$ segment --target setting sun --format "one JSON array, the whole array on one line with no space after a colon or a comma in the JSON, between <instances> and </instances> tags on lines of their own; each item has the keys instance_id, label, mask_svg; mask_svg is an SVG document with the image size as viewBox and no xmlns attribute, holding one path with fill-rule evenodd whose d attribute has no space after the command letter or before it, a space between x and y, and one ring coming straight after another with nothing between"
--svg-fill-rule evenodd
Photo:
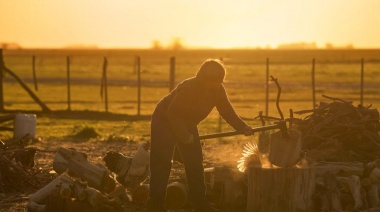
<instances>
[{"instance_id":1,"label":"setting sun","mask_svg":"<svg viewBox=\"0 0 380 212\"><path fill-rule=\"evenodd\" d=\"M237 1L180 1L168 0L152 1L148 0L136 1L110 0L112 1L70 0L12 1L0 0L0 19L2 23L0 30L0 43L13 43L26 48L58 48L72 46L96 46L100 48L150 48L154 40L164 47L169 45L177 38L185 47L194 48L265 48L269 47L274 48L282 44L303 43L313 44L322 49L328 44L339 46L346 46L351 45L357 48L380 48L380 27L377 23L380 19L380 15L377 11L380 7L380 1L374 0L357 1L353 0L338 0L304 1L300 0L282 1L278 0L260 1L241 0Z\"/></svg>"}]
</instances>

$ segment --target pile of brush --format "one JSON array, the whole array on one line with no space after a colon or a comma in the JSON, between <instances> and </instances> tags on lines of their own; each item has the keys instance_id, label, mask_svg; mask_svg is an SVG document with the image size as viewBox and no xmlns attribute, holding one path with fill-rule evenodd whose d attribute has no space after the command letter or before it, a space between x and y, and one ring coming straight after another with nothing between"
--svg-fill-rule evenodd
<instances>
[{"instance_id":1,"label":"pile of brush","mask_svg":"<svg viewBox=\"0 0 380 212\"><path fill-rule=\"evenodd\" d=\"M371 105L367 106L359 105L357 107L352 104L352 102L336 98L329 97L324 95L324 97L333 100L332 102L321 102L317 108L312 110L307 110L295 112L296 114L300 114L312 113L303 119L291 119L294 128L302 132L303 149L306 153L309 159L315 161L358 161L365 162L372 161L380 156L380 136L378 132L380 130L379 119L379 113L377 109L371 109Z\"/></svg>"},{"instance_id":2,"label":"pile of brush","mask_svg":"<svg viewBox=\"0 0 380 212\"><path fill-rule=\"evenodd\" d=\"M34 167L34 160L35 154L39 149L32 147L26 147L31 140L30 136L31 135L27 134L22 137L18 139L6 142L0 141L0 191L3 193L17 192L28 193L48 183L55 177L47 171Z\"/></svg>"}]
</instances>

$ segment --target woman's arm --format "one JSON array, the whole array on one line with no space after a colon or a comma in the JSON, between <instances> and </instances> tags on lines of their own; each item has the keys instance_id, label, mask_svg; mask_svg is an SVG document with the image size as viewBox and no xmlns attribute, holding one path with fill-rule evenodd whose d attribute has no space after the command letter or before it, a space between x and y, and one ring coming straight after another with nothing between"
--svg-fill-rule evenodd
<instances>
[{"instance_id":1,"label":"woman's arm","mask_svg":"<svg viewBox=\"0 0 380 212\"><path fill-rule=\"evenodd\" d=\"M218 97L216 104L216 107L219 113L227 123L231 126L236 130L240 130L243 131L249 128L250 128L237 114L230 101L228 97L225 89L223 85L219 90Z\"/></svg>"}]
</instances>

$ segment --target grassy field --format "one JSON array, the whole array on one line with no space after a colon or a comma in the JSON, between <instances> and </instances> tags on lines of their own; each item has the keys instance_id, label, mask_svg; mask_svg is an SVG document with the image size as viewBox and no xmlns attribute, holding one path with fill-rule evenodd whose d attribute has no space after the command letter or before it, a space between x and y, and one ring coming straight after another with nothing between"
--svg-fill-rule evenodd
<instances>
[{"instance_id":1,"label":"grassy field","mask_svg":"<svg viewBox=\"0 0 380 212\"><path fill-rule=\"evenodd\" d=\"M138 111L137 98L137 76L135 62L136 55L141 58L141 77L142 81L140 115L149 116L160 99L169 92L168 84L169 78L170 58L175 56L175 79L177 83L186 78L193 76L203 61L208 58L220 58L224 60L228 71L225 85L231 101L239 115L245 118L253 118L266 109L266 70L277 79L282 89L280 105L285 117L289 117L289 109L298 110L309 109L313 108L312 95L312 60L315 59L315 76L316 102L328 100L323 98L321 94L353 101L355 106L360 103L361 67L361 60L364 59L364 101L364 105L372 104L376 109L380 104L380 50L221 50L190 50L184 51L154 50L3 50L5 65L19 76L38 97L53 111L64 111L68 110L67 77L67 57L70 57L71 102L70 107L72 111L86 111L105 112L105 100L101 96L101 81L103 62L107 57L108 112L118 114L132 116L136 115ZM11 76L6 75L3 81L4 93L4 109L10 111L37 111L41 109ZM269 82L269 107L268 115L279 117L275 103L278 90L274 82ZM207 132L220 128L218 114L214 111L202 124L202 128ZM115 132L124 132L125 122L99 125L100 131L107 131L106 126L119 128ZM149 123L142 121L137 128L144 130L134 130L141 134L149 134ZM51 119L41 116L38 123L53 126ZM33 55L36 76L37 90L35 87L33 75ZM72 129L68 128L65 132L55 131L50 134L69 134ZM82 122L78 125L97 125L94 121ZM79 124L69 122L68 126ZM253 125L259 124L252 120Z\"/></svg>"},{"instance_id":2,"label":"grassy field","mask_svg":"<svg viewBox=\"0 0 380 212\"><path fill-rule=\"evenodd\" d=\"M90 161L102 164L102 157L109 151L118 151L124 155L133 156L138 142L150 140L150 116L157 102L169 92L168 84L169 78L170 58L175 56L175 78L177 83L186 78L193 76L203 61L208 58L223 58L228 72L225 86L236 111L253 127L261 126L260 121L251 119L266 109L266 93L267 71L277 79L282 89L280 101L280 106L285 117L289 117L289 110L313 109L312 86L312 62L315 58L315 77L316 103L329 100L322 97L322 93L329 96L352 101L356 107L360 102L362 59L364 60L364 77L363 104L378 108L380 103L380 50L309 50L305 51L287 50L213 50L171 51L132 50L3 50L5 65L26 83L29 88L53 111L43 113L40 108L20 85L7 73L3 79L3 95L5 112L0 115L19 112L37 114L36 139L34 143L39 149L55 150L59 147L74 148L87 154ZM203 143L204 162L206 168L224 164L235 169L238 160L242 155L242 149L247 142L255 142L259 139L257 134L247 137L242 135L225 138L208 140ZM199 125L200 135L233 130L227 124L220 120L219 116L215 110ZM107 74L108 92L108 112L105 112L105 101L100 95L103 62L106 57L108 62ZM277 87L273 82L269 82L269 93L268 116L280 117L276 106ZM140 116L136 115L138 110L137 99L137 74L135 66L136 55L141 58L141 77L142 83ZM39 153L36 160L38 165L51 170L55 154ZM13 211L26 211L27 200L24 199L0 210ZM70 57L71 103L71 111L68 111L67 72L67 57ZM94 138L80 138L76 136L87 129L93 130L99 135ZM13 131L0 131L0 140L6 141L12 139ZM37 86L36 90L33 75L33 55ZM13 127L13 122L3 122L0 126ZM124 211L147 211L142 209L134 210L128 208ZM15 196L24 196L29 194L15 194Z\"/></svg>"}]
</instances>

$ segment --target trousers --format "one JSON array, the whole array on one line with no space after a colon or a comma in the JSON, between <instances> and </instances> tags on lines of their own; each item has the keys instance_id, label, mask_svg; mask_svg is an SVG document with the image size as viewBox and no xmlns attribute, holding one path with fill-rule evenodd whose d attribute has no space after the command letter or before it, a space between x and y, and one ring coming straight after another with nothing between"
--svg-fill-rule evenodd
<instances>
[{"instance_id":1,"label":"trousers","mask_svg":"<svg viewBox=\"0 0 380 212\"><path fill-rule=\"evenodd\" d=\"M206 187L204 177L202 146L199 139L195 140L193 144L185 144L178 142L178 140L171 129L169 122L165 116L165 115L158 112L154 112L152 117L151 126L151 139L150 162L150 204L152 208L164 208L164 204L168 182L172 166L172 158L176 145L182 158L185 169L186 178L189 191L189 195L194 205L195 211L204 211L202 210L210 207L206 197ZM192 132L196 138L198 135L198 131L196 125Z\"/></svg>"}]
</instances>

